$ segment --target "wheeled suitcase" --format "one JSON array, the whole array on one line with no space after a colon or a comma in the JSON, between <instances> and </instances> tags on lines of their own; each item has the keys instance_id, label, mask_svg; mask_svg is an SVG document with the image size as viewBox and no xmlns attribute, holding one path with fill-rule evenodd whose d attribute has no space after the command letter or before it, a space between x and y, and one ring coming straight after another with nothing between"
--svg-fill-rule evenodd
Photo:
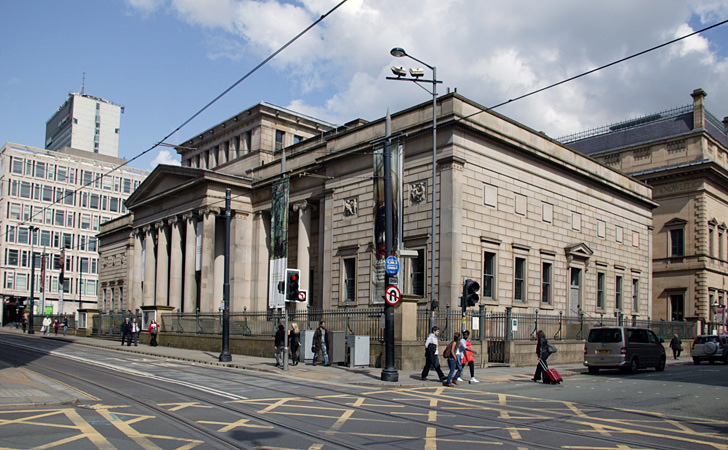
<instances>
[{"instance_id":1,"label":"wheeled suitcase","mask_svg":"<svg viewBox=\"0 0 728 450\"><path fill-rule=\"evenodd\" d=\"M563 380L562 378L556 370L557 369L549 369L545 362L539 359L539 362L543 371L543 377L548 380L549 384L560 384Z\"/></svg>"}]
</instances>

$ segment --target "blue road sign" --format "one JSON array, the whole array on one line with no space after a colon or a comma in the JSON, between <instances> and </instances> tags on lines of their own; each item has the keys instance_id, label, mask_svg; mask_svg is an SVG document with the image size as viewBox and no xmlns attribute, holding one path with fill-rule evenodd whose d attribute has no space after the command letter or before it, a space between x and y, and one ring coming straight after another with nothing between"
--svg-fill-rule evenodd
<instances>
[{"instance_id":1,"label":"blue road sign","mask_svg":"<svg viewBox=\"0 0 728 450\"><path fill-rule=\"evenodd\" d=\"M387 274L391 276L397 275L397 274L399 270L399 263L398 259L394 256L388 256L385 262L385 269Z\"/></svg>"}]
</instances>

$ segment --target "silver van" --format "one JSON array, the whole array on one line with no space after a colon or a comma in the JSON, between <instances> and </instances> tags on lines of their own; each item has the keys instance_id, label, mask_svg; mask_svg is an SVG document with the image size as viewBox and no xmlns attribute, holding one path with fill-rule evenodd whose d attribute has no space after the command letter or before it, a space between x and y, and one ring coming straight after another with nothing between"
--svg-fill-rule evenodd
<instances>
[{"instance_id":1,"label":"silver van","mask_svg":"<svg viewBox=\"0 0 728 450\"><path fill-rule=\"evenodd\" d=\"M653 367L658 371L664 371L666 362L666 357L662 339L657 338L654 332L646 328L616 326L618 327L597 327L591 329L585 343L584 352L584 364L591 374L597 374L601 368L620 369L635 374L639 369Z\"/></svg>"}]
</instances>

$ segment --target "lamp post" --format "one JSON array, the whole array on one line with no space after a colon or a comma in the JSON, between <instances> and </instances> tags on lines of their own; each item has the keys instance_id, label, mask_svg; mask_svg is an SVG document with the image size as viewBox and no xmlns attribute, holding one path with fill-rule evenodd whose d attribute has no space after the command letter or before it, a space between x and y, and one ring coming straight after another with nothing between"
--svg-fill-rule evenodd
<instances>
[{"instance_id":1,"label":"lamp post","mask_svg":"<svg viewBox=\"0 0 728 450\"><path fill-rule=\"evenodd\" d=\"M31 260L31 271L30 294L30 302L29 306L30 308L28 324L29 324L28 334L34 334L34 273L35 269L33 249L33 235L35 230L37 230L37 227L29 226L29 234L31 245L31 250L30 254Z\"/></svg>"},{"instance_id":2,"label":"lamp post","mask_svg":"<svg viewBox=\"0 0 728 450\"><path fill-rule=\"evenodd\" d=\"M436 187L437 183L436 176L437 150L437 121L436 117L437 101L437 85L443 82L437 80L436 71L436 67L428 64L406 53L404 49L395 46L390 52L391 55L397 57L407 57L423 65L432 70L432 80L420 79L424 76L424 72L420 69L410 69L409 71L411 78L406 77L407 72L401 67L393 67L392 70L396 77L387 77L387 79L396 80L412 81L420 85L420 83L432 83L432 90L430 91L423 87L426 91L432 95L433 121L432 150L432 195L431 230L432 242L430 270L430 330L435 324L434 312L439 307L439 303L435 298L435 263L436 259L435 255L436 217Z\"/></svg>"}]
</instances>

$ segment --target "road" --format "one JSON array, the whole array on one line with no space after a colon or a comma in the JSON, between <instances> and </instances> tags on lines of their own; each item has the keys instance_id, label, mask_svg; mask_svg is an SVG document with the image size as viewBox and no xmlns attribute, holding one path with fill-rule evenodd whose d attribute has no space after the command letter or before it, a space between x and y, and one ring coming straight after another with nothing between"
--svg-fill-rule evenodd
<instances>
[{"instance_id":1,"label":"road","mask_svg":"<svg viewBox=\"0 0 728 450\"><path fill-rule=\"evenodd\" d=\"M79 397L78 404L0 410L0 444L1 448L117 449L266 448L306 449L349 448L453 449L462 447L510 449L728 449L728 428L723 407L728 396L728 365L673 366L661 374L648 370L632 376L606 372L593 376L587 374L568 377L563 385L553 386L533 383L518 377L500 382L446 388L437 383L392 389L385 386L365 386L297 378L288 374L240 370L92 348L51 340L2 335L1 360L43 375L71 388Z\"/></svg>"}]
</instances>

